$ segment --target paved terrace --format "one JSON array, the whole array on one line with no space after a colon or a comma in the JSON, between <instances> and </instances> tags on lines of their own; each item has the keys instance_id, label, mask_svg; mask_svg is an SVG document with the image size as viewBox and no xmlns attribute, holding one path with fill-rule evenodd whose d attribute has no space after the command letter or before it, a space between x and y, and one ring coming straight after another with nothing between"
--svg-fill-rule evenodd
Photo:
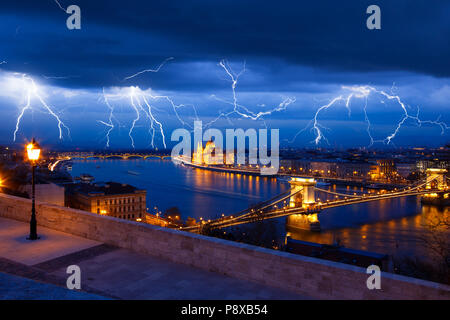
<instances>
[{"instance_id":1,"label":"paved terrace","mask_svg":"<svg viewBox=\"0 0 450 320\"><path fill-rule=\"evenodd\" d=\"M382 272L382 289L369 291L366 284L367 274L364 268L249 245L115 218L43 203L37 203L38 232L43 238L36 242L24 241L27 234L31 208L31 200L0 194L0 256L0 272L6 273L57 286L64 287L68 276L65 272L67 266L75 264L81 267L82 279L82 289L87 293L106 298L141 299L294 299L311 297L325 299L450 299L450 286L388 273ZM7 293L3 296L12 297L13 293Z\"/></svg>"},{"instance_id":2,"label":"paved terrace","mask_svg":"<svg viewBox=\"0 0 450 320\"><path fill-rule=\"evenodd\" d=\"M307 297L286 291L255 283L230 277L138 253L58 231L38 226L38 233L41 239L37 241L26 240L29 229L28 224L14 220L0 218L0 299L301 299ZM81 292L65 288L67 276L66 267L75 264L81 268Z\"/></svg>"}]
</instances>

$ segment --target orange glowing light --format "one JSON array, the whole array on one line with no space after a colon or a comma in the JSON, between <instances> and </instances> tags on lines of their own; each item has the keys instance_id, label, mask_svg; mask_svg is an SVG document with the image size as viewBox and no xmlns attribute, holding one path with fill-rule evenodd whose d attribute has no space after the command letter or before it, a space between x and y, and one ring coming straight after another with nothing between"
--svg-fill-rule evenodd
<instances>
[{"instance_id":1,"label":"orange glowing light","mask_svg":"<svg viewBox=\"0 0 450 320\"><path fill-rule=\"evenodd\" d=\"M26 146L27 150L28 159L32 161L36 161L38 160L40 155L40 150L41 152L39 145L34 140Z\"/></svg>"}]
</instances>

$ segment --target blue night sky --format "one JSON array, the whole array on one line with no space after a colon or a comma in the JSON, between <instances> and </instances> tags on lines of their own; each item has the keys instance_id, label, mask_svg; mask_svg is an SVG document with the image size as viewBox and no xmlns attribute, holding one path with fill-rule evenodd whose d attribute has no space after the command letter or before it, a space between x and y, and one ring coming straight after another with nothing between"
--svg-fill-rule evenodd
<instances>
[{"instance_id":1,"label":"blue night sky","mask_svg":"<svg viewBox=\"0 0 450 320\"><path fill-rule=\"evenodd\" d=\"M317 115L317 126L322 137L317 144L322 147L361 147L370 145L370 139L384 141L393 134L389 146L439 146L449 142L450 104L450 1L393 0L317 1L152 1L100 1L58 0L64 9L73 3L81 8L81 30L70 30L65 26L68 16L54 0L3 0L0 9L0 64L0 94L0 144L12 144L17 121L31 91L30 103L19 123L16 142L21 144L35 135L42 143L56 147L106 147L106 134L110 131L110 148L131 148L130 130L134 120L135 126L131 134L136 148L152 148L151 119L144 104L138 118L131 102L145 104L142 96L147 96L155 130L153 146L163 147L162 131L169 147L171 130L183 127L189 129L196 118L214 128L279 128L282 146L314 147L318 133L313 120L318 110L340 95L343 99ZM381 30L367 30L366 25L366 7L376 3L381 9ZM70 137L63 126L60 140L57 119L39 102L38 94L70 130ZM236 78L245 66L236 83L236 96L239 112L232 113L234 106L232 82L227 70ZM146 69L154 69L171 56L158 72L145 72L130 78L126 78ZM357 89L367 85L375 90L364 96ZM244 116L265 113L255 120ZM384 147L383 142L374 142L373 147ZM353 93L347 109L345 99ZM36 83L36 92L32 89L31 78ZM404 105L400 105L394 96L399 96ZM137 90L139 97L129 98ZM226 69L219 64L224 58ZM110 119L110 107L115 109ZM410 117L404 120L405 110ZM228 117L217 117L229 113Z\"/></svg>"}]
</instances>

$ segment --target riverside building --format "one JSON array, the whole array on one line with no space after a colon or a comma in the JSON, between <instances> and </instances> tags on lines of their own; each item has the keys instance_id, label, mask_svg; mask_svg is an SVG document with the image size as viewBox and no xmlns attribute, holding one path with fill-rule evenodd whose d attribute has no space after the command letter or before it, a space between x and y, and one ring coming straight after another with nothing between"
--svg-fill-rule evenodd
<instances>
[{"instance_id":1,"label":"riverside building","mask_svg":"<svg viewBox=\"0 0 450 320\"><path fill-rule=\"evenodd\" d=\"M80 183L68 185L66 189L66 205L72 208L78 209L102 215L110 216L123 219L139 221L145 219L146 207L146 190L142 190L130 185L113 182L99 183L92 184Z\"/></svg>"}]
</instances>

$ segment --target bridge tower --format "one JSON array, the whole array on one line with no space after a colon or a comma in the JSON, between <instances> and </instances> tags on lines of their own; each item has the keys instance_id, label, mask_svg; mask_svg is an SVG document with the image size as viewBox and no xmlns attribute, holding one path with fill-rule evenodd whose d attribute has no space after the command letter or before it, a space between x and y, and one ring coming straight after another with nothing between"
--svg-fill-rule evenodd
<instances>
[{"instance_id":1,"label":"bridge tower","mask_svg":"<svg viewBox=\"0 0 450 320\"><path fill-rule=\"evenodd\" d=\"M426 170L427 180L426 189L435 189L444 190L448 188L446 180L445 175L448 171L446 169L442 169L430 168Z\"/></svg>"},{"instance_id":2,"label":"bridge tower","mask_svg":"<svg viewBox=\"0 0 450 320\"><path fill-rule=\"evenodd\" d=\"M286 223L288 230L289 228L315 231L320 231L320 223L318 219L318 211L314 208L315 200L315 189L316 181L312 178L291 178L290 182L291 188L290 207L303 207L308 211L304 214L294 214L287 216Z\"/></svg>"},{"instance_id":3,"label":"bridge tower","mask_svg":"<svg viewBox=\"0 0 450 320\"><path fill-rule=\"evenodd\" d=\"M290 199L290 207L298 207L296 206L308 207L315 204L315 189L316 181L312 178L292 178L289 182L291 186L291 194L293 195Z\"/></svg>"}]
</instances>

